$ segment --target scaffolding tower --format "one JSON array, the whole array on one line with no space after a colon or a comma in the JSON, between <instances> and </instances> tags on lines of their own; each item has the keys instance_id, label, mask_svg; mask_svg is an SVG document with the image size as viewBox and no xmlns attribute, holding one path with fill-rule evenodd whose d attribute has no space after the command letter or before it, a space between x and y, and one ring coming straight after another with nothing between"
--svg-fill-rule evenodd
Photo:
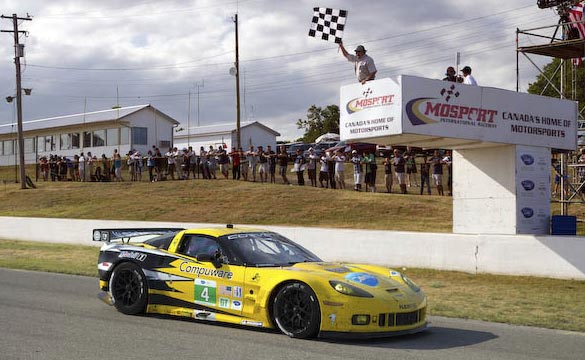
<instances>
[{"instance_id":1,"label":"scaffolding tower","mask_svg":"<svg viewBox=\"0 0 585 360\"><path fill-rule=\"evenodd\" d=\"M577 90L577 66L573 60L585 58L585 39L575 35L572 31L577 24L583 24L585 20L570 22L565 13L570 2L564 2L556 9L560 16L559 22L555 25L541 27L523 30L517 29L516 34L517 53L516 64L517 86L515 90L519 91L520 73L519 62L521 54L537 69L547 82L543 92L549 87L553 88L561 99L576 100ZM572 177L568 170L567 153L560 153L560 167L553 166L556 176L560 176L560 191L561 215L566 215L568 211L568 205L573 202L585 203L585 165L574 164L570 167L573 172ZM560 65L554 71L553 76L549 78L530 56L537 55L561 59ZM585 104L580 104L578 109L578 132L585 132ZM535 43L541 40L541 44L525 46L521 46L520 41L523 34L529 43ZM566 85L567 71L569 72L571 84L570 94L566 94ZM556 85L553 79L560 72L560 84ZM547 31L552 31L552 35L546 35ZM566 194L564 188L568 188L568 192Z\"/></svg>"}]
</instances>

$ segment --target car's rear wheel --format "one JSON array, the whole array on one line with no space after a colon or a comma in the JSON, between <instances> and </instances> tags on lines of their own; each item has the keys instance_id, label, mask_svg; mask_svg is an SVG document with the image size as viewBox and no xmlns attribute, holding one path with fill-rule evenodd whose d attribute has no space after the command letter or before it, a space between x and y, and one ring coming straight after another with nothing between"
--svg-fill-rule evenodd
<instances>
[{"instance_id":1,"label":"car's rear wheel","mask_svg":"<svg viewBox=\"0 0 585 360\"><path fill-rule=\"evenodd\" d=\"M316 295L310 287L303 283L296 282L287 284L280 288L273 301L273 314L274 320L278 328L285 334L294 338L308 338L316 336L319 330L320 324L320 309Z\"/></svg>"},{"instance_id":2,"label":"car's rear wheel","mask_svg":"<svg viewBox=\"0 0 585 360\"><path fill-rule=\"evenodd\" d=\"M140 268L136 265L126 261L115 268L110 283L110 291L113 298L115 307L122 313L131 315L144 312L147 303L148 293L146 279Z\"/></svg>"}]
</instances>

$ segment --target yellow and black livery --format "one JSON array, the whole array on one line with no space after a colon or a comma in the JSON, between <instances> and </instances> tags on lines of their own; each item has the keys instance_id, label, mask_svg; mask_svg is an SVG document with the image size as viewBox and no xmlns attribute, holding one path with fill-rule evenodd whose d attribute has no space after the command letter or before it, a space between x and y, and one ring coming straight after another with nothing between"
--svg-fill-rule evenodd
<instances>
[{"instance_id":1,"label":"yellow and black livery","mask_svg":"<svg viewBox=\"0 0 585 360\"><path fill-rule=\"evenodd\" d=\"M96 229L93 233L93 240L105 242L100 251L98 262L101 292L99 296L124 314L155 313L265 328L276 328L288 336L302 338L331 335L372 337L405 334L421 331L427 327L427 299L422 290L401 273L385 267L362 264L328 263L323 261L306 249L279 234L261 229L239 228L229 225L224 228L185 229L171 228L147 229Z\"/></svg>"}]
</instances>

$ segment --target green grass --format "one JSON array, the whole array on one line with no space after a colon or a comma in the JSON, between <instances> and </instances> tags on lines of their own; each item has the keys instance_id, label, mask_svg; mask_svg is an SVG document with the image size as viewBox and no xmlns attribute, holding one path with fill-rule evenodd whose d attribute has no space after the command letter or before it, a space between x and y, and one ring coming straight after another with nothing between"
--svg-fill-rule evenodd
<instances>
[{"instance_id":1,"label":"green grass","mask_svg":"<svg viewBox=\"0 0 585 360\"><path fill-rule=\"evenodd\" d=\"M21 190L19 184L11 182L0 188L0 216L73 218L82 219L110 219L222 223L368 229L413 231L450 232L452 228L452 201L451 197L370 193L316 188L308 186L286 186L281 183L265 184L221 179L217 180L168 181L153 183L143 182L101 183L60 182L37 182L37 189Z\"/></svg>"}]
</instances>

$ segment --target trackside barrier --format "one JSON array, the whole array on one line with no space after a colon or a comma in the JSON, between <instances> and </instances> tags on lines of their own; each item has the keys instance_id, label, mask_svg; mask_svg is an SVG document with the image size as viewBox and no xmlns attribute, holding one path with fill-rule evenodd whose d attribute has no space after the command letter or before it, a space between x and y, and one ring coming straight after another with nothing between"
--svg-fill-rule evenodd
<instances>
[{"instance_id":1,"label":"trackside barrier","mask_svg":"<svg viewBox=\"0 0 585 360\"><path fill-rule=\"evenodd\" d=\"M437 233L424 233L389 231L269 226L253 225L281 233L315 253L326 261L358 262L385 265L396 267L412 267L480 273L531 276L585 280L585 238L574 236L496 235L472 235ZM125 221L85 220L42 218L0 217L0 239L23 240L100 246L101 244L92 241L92 228L138 227L177 227L192 228L214 226L225 226L225 224Z\"/></svg>"}]
</instances>

